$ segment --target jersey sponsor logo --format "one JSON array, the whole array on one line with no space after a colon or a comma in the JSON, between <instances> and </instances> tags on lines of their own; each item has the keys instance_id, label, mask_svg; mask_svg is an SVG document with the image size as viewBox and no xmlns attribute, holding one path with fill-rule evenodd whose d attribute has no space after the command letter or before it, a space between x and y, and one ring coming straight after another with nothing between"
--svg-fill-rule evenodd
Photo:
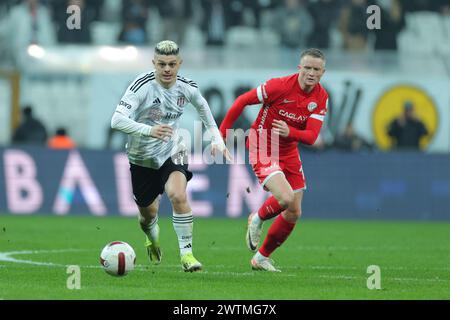
<instances>
[{"instance_id":1,"label":"jersey sponsor logo","mask_svg":"<svg viewBox=\"0 0 450 320\"><path fill-rule=\"evenodd\" d=\"M258 126L258 130L260 133L263 129L264 125L267 115L269 107L270 106L264 106L264 108L260 122Z\"/></svg>"},{"instance_id":2,"label":"jersey sponsor logo","mask_svg":"<svg viewBox=\"0 0 450 320\"><path fill-rule=\"evenodd\" d=\"M127 109L131 109L132 107L131 105L127 103L122 100L121 100L119 104L120 105L126 107Z\"/></svg>"},{"instance_id":3,"label":"jersey sponsor logo","mask_svg":"<svg viewBox=\"0 0 450 320\"><path fill-rule=\"evenodd\" d=\"M281 109L280 111L279 109L279 115L280 115L289 119L296 121L306 121L308 117L307 116L299 115L298 115L294 113L290 113L286 111Z\"/></svg>"},{"instance_id":4,"label":"jersey sponsor logo","mask_svg":"<svg viewBox=\"0 0 450 320\"><path fill-rule=\"evenodd\" d=\"M317 103L315 102L310 102L307 106L308 111L310 112L314 111L317 107Z\"/></svg>"},{"instance_id":5,"label":"jersey sponsor logo","mask_svg":"<svg viewBox=\"0 0 450 320\"><path fill-rule=\"evenodd\" d=\"M182 112L178 112L180 113L166 113L164 117L164 119L171 120L173 120L179 118L182 114Z\"/></svg>"},{"instance_id":6,"label":"jersey sponsor logo","mask_svg":"<svg viewBox=\"0 0 450 320\"><path fill-rule=\"evenodd\" d=\"M182 112L176 113L171 113L169 112L165 113L159 109L155 108L152 108L149 110L148 117L154 121L160 121L161 119L172 120L179 118L183 113Z\"/></svg>"},{"instance_id":7,"label":"jersey sponsor logo","mask_svg":"<svg viewBox=\"0 0 450 320\"><path fill-rule=\"evenodd\" d=\"M178 97L177 101L177 105L181 107L182 106L185 104L186 100L184 96L179 96L181 97Z\"/></svg>"}]
</instances>

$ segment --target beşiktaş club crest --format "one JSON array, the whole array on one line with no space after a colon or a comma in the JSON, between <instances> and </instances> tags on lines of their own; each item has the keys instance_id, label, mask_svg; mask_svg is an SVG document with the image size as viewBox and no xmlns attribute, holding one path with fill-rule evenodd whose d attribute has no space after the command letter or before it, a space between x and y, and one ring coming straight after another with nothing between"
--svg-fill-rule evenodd
<instances>
[{"instance_id":1,"label":"be\u015fikta\u015f club crest","mask_svg":"<svg viewBox=\"0 0 450 320\"><path fill-rule=\"evenodd\" d=\"M307 106L307 108L309 112L313 112L317 107L317 103L315 102L310 102Z\"/></svg>"},{"instance_id":2,"label":"be\u015fikta\u015f club crest","mask_svg":"<svg viewBox=\"0 0 450 320\"><path fill-rule=\"evenodd\" d=\"M185 104L185 100L186 101L184 96L179 96L181 97L178 97L177 101L177 105L181 107L182 106Z\"/></svg>"}]
</instances>

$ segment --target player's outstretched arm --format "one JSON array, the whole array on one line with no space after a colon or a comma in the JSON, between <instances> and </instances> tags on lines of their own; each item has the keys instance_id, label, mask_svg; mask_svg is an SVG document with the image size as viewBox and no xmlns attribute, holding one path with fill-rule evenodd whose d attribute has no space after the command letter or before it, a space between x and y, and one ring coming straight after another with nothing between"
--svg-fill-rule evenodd
<instances>
[{"instance_id":1,"label":"player's outstretched arm","mask_svg":"<svg viewBox=\"0 0 450 320\"><path fill-rule=\"evenodd\" d=\"M247 105L252 105L260 103L260 101L258 98L256 89L253 89L239 96L228 111L220 126L220 131L221 135L225 138L227 129L231 128L236 120L241 114Z\"/></svg>"},{"instance_id":2,"label":"player's outstretched arm","mask_svg":"<svg viewBox=\"0 0 450 320\"><path fill-rule=\"evenodd\" d=\"M131 91L132 86L130 86L122 97L111 119L111 128L115 129L128 134L155 138L160 139L165 141L169 140L173 133L173 131L171 127L167 125L159 125L151 126L144 123L137 122L131 118L132 115L139 106L145 99L145 94L143 90L137 92Z\"/></svg>"},{"instance_id":3,"label":"player's outstretched arm","mask_svg":"<svg viewBox=\"0 0 450 320\"><path fill-rule=\"evenodd\" d=\"M135 135L139 135L156 138L162 140L167 141L173 135L173 130L170 126L166 125L158 125L152 126L137 122L131 119L120 112L116 110L111 120L111 128L121 131L125 133Z\"/></svg>"},{"instance_id":4,"label":"player's outstretched arm","mask_svg":"<svg viewBox=\"0 0 450 320\"><path fill-rule=\"evenodd\" d=\"M224 155L227 160L231 161L232 158L228 149L227 149L213 117L209 106L207 102L197 89L191 101L193 106L195 107L204 125L209 131L212 137L211 144L211 153L214 157L218 151Z\"/></svg>"},{"instance_id":5,"label":"player's outstretched arm","mask_svg":"<svg viewBox=\"0 0 450 320\"><path fill-rule=\"evenodd\" d=\"M111 120L111 128L118 130L125 133L133 135L150 136L152 127L144 123L137 122L131 118L131 116L139 106L142 102L144 98L142 91L137 93L133 92L129 87L125 92L116 108Z\"/></svg>"},{"instance_id":6,"label":"player's outstretched arm","mask_svg":"<svg viewBox=\"0 0 450 320\"><path fill-rule=\"evenodd\" d=\"M213 138L212 137L211 146L211 155L215 157L218 152L222 154L226 159L227 160L231 162L233 159L221 136L217 127L212 127L214 128L210 128L210 132Z\"/></svg>"},{"instance_id":7,"label":"player's outstretched arm","mask_svg":"<svg viewBox=\"0 0 450 320\"><path fill-rule=\"evenodd\" d=\"M218 144L211 144L211 154L213 157L216 156L217 152L220 152L224 156L227 161L232 162L233 160L233 158L227 147L223 144L222 145Z\"/></svg>"},{"instance_id":8,"label":"player's outstretched arm","mask_svg":"<svg viewBox=\"0 0 450 320\"><path fill-rule=\"evenodd\" d=\"M111 122L111 128L121 131L128 134L137 135L149 136L152 129L152 127L143 123L139 123L129 118L129 117L119 110L116 110L113 115Z\"/></svg>"}]
</instances>

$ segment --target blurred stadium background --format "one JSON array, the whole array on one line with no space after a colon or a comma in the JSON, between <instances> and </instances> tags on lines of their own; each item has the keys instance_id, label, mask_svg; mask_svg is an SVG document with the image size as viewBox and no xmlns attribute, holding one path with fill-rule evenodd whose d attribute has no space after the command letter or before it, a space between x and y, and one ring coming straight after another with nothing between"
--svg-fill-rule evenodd
<instances>
[{"instance_id":1,"label":"blurred stadium background","mask_svg":"<svg viewBox=\"0 0 450 320\"><path fill-rule=\"evenodd\" d=\"M1 0L0 13L0 299L409 299L448 299L450 192L450 8L448 0L182 0L35 0L15 1ZM186 275L180 271L176 241L171 231L171 209L165 196L160 209L164 262L157 267L147 264L142 235L134 218L138 214L132 198L128 162L124 152L125 136L110 130L110 119L123 92L135 75L152 69L153 46L163 38L178 41L184 61L180 74L197 82L219 124L237 95L271 78L295 73L301 50L310 47L321 47L327 56L327 71L321 81L331 97L326 123L315 146L300 146L308 187L304 199L302 221L288 241L274 255L284 273L274 275L249 272L250 255L243 243L247 213L258 208L268 194L262 190L248 165L193 164L194 179L188 184L188 195L196 218L195 253L206 267L202 274ZM133 245L139 258L136 271L121 280L99 273L98 254L107 242L120 239ZM389 124L403 113L405 105L413 105L415 114L428 130L417 148L397 148L387 133ZM66 267L74 264L82 266L82 290L68 290ZM368 265L381 266L383 290L367 290ZM76 146L67 150L55 150L51 138L63 127ZM249 106L235 127L248 128L260 108ZM180 125L194 133L195 108L187 108ZM20 129L28 111L45 126L45 134L35 123ZM369 29L373 19L379 9L380 29ZM81 29L69 29L79 21Z\"/></svg>"},{"instance_id":2,"label":"blurred stadium background","mask_svg":"<svg viewBox=\"0 0 450 320\"><path fill-rule=\"evenodd\" d=\"M138 74L151 68L154 43L167 38L179 42L184 63L179 73L196 81L209 102L218 124L236 96L270 78L296 72L300 50L317 46L326 52L327 70L322 81L331 96L327 122L317 143L311 148L301 147L309 189L304 204L304 218L450 220L450 6L448 1L398 0L343 0L337 1L315 0L163 0L81 0L61 1L27 0L0 2L0 213L39 214L136 215L131 195L127 162L124 152L124 136L110 130L110 118L128 83ZM244 165L194 165L195 178L188 188L195 215L240 217L255 209L267 195L259 187L250 169ZM76 144L76 148L66 151L55 151L47 147L47 142L23 143L14 140L14 132L23 119L22 111L28 106L32 108L34 116L44 124L49 139L62 126ZM388 124L402 113L405 102L411 102L419 119L425 124L428 134L420 139L420 149L397 151L387 133ZM381 29L370 30L366 23L372 13L366 11L371 4L380 8ZM69 5L77 5L81 13L81 30L70 30L66 24L74 22L73 11L66 11ZM258 112L258 107L249 107L237 127L248 128ZM190 108L182 119L182 126L193 131L194 109ZM350 126L354 136L340 138ZM171 212L166 201L161 210L163 215Z\"/></svg>"}]
</instances>

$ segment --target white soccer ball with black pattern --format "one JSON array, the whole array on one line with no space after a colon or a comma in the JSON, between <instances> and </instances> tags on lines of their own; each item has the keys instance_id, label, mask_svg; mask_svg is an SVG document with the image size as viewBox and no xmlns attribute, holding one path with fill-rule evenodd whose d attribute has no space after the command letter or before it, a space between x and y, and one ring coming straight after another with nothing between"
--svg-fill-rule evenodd
<instances>
[{"instance_id":1,"label":"white soccer ball with black pattern","mask_svg":"<svg viewBox=\"0 0 450 320\"><path fill-rule=\"evenodd\" d=\"M103 249L100 255L100 262L106 272L111 275L116 276L124 276L131 271L134 270L135 265L136 257L134 250L128 243L121 241L114 241L107 244Z\"/></svg>"}]
</instances>

